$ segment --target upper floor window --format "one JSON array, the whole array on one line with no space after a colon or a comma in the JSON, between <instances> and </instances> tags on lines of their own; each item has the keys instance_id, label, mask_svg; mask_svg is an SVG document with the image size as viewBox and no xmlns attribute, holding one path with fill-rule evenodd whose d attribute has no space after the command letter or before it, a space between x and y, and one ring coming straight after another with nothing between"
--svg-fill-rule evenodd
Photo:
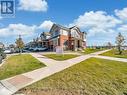
<instances>
[{"instance_id":1,"label":"upper floor window","mask_svg":"<svg viewBox=\"0 0 127 95\"><path fill-rule=\"evenodd\" d=\"M51 33L51 37L58 36L60 34L59 30L55 29L57 30L52 31Z\"/></svg>"},{"instance_id":2,"label":"upper floor window","mask_svg":"<svg viewBox=\"0 0 127 95\"><path fill-rule=\"evenodd\" d=\"M46 39L49 39L50 37L51 36L46 36Z\"/></svg>"},{"instance_id":3,"label":"upper floor window","mask_svg":"<svg viewBox=\"0 0 127 95\"><path fill-rule=\"evenodd\" d=\"M54 34L54 36L56 36L60 33L59 32L57 29Z\"/></svg>"},{"instance_id":4,"label":"upper floor window","mask_svg":"<svg viewBox=\"0 0 127 95\"><path fill-rule=\"evenodd\" d=\"M63 30L62 33L62 35L66 35L67 36L68 35L68 31Z\"/></svg>"},{"instance_id":5,"label":"upper floor window","mask_svg":"<svg viewBox=\"0 0 127 95\"><path fill-rule=\"evenodd\" d=\"M64 40L63 44L65 45L63 46L67 46L68 44L68 40Z\"/></svg>"},{"instance_id":6,"label":"upper floor window","mask_svg":"<svg viewBox=\"0 0 127 95\"><path fill-rule=\"evenodd\" d=\"M74 30L71 30L71 36L77 38L81 38L79 34L76 30L72 29Z\"/></svg>"}]
</instances>

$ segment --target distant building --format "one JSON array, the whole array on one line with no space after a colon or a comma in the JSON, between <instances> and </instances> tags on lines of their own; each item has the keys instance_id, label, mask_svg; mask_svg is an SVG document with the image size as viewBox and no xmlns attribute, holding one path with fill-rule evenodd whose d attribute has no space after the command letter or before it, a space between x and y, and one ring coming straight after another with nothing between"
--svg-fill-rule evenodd
<instances>
[{"instance_id":1,"label":"distant building","mask_svg":"<svg viewBox=\"0 0 127 95\"><path fill-rule=\"evenodd\" d=\"M42 47L42 41L40 37L35 38L37 39L32 39L34 40L30 42L25 45L25 47L31 48L29 47L33 48L38 47Z\"/></svg>"},{"instance_id":2,"label":"distant building","mask_svg":"<svg viewBox=\"0 0 127 95\"><path fill-rule=\"evenodd\" d=\"M49 44L49 40L51 36L50 32L43 32L40 36L41 38L43 48L44 47L50 48Z\"/></svg>"},{"instance_id":3,"label":"distant building","mask_svg":"<svg viewBox=\"0 0 127 95\"><path fill-rule=\"evenodd\" d=\"M86 34L85 32L81 32L79 28L76 26L70 28L64 27L60 25L54 24L50 30L49 32L44 32L40 35L42 43L42 46L49 48L51 50L55 50L57 46L61 47L65 50L71 50L75 51L80 50L86 48Z\"/></svg>"},{"instance_id":4,"label":"distant building","mask_svg":"<svg viewBox=\"0 0 127 95\"><path fill-rule=\"evenodd\" d=\"M0 44L0 48L4 48L4 45L1 41Z\"/></svg>"}]
</instances>

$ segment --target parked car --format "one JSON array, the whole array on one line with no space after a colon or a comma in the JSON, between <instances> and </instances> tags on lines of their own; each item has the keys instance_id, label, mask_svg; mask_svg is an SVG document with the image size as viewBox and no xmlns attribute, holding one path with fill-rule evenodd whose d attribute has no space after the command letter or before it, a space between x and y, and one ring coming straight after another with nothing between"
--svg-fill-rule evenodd
<instances>
[{"instance_id":1,"label":"parked car","mask_svg":"<svg viewBox=\"0 0 127 95\"><path fill-rule=\"evenodd\" d=\"M27 50L32 51L35 49L32 47L31 47Z\"/></svg>"},{"instance_id":2,"label":"parked car","mask_svg":"<svg viewBox=\"0 0 127 95\"><path fill-rule=\"evenodd\" d=\"M0 63L1 65L3 58L2 60L2 56L0 56Z\"/></svg>"},{"instance_id":3,"label":"parked car","mask_svg":"<svg viewBox=\"0 0 127 95\"><path fill-rule=\"evenodd\" d=\"M1 55L3 60L4 59L6 58L6 55L3 50L4 49L0 49L0 57Z\"/></svg>"},{"instance_id":4,"label":"parked car","mask_svg":"<svg viewBox=\"0 0 127 95\"><path fill-rule=\"evenodd\" d=\"M0 48L0 63L2 63L2 60L6 58L6 54L4 53L3 49Z\"/></svg>"},{"instance_id":5,"label":"parked car","mask_svg":"<svg viewBox=\"0 0 127 95\"><path fill-rule=\"evenodd\" d=\"M21 51L24 53L29 53L31 51L24 49Z\"/></svg>"},{"instance_id":6,"label":"parked car","mask_svg":"<svg viewBox=\"0 0 127 95\"><path fill-rule=\"evenodd\" d=\"M35 52L40 51L44 51L49 50L47 48L43 47L36 47L31 49L33 50L31 51Z\"/></svg>"},{"instance_id":7,"label":"parked car","mask_svg":"<svg viewBox=\"0 0 127 95\"><path fill-rule=\"evenodd\" d=\"M12 53L11 49L5 49L4 52L6 54L11 54Z\"/></svg>"}]
</instances>

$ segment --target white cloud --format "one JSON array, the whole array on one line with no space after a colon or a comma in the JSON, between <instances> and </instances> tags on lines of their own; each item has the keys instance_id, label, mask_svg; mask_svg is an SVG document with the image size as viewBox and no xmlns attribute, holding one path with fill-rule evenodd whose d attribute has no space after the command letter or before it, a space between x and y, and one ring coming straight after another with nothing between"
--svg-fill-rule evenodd
<instances>
[{"instance_id":1,"label":"white cloud","mask_svg":"<svg viewBox=\"0 0 127 95\"><path fill-rule=\"evenodd\" d=\"M117 15L120 19L124 20L127 20L127 8L123 8L122 10L115 10L115 11L116 17Z\"/></svg>"},{"instance_id":2,"label":"white cloud","mask_svg":"<svg viewBox=\"0 0 127 95\"><path fill-rule=\"evenodd\" d=\"M37 26L38 25L27 25L19 23L17 24L10 24L6 27L4 28L0 28L0 37L10 37L13 36L11 37L21 35L27 37L29 36L30 37L34 36L38 31L39 33L39 30L49 31L53 24L53 22L49 21L44 21L42 24Z\"/></svg>"},{"instance_id":3,"label":"white cloud","mask_svg":"<svg viewBox=\"0 0 127 95\"><path fill-rule=\"evenodd\" d=\"M39 27L41 29L48 31L50 30L53 24L53 22L49 20L47 20L43 22Z\"/></svg>"},{"instance_id":4,"label":"white cloud","mask_svg":"<svg viewBox=\"0 0 127 95\"><path fill-rule=\"evenodd\" d=\"M122 34L125 38L126 40L127 36L127 24L125 24L121 25L121 26L117 28L117 31L122 33ZM127 44L127 41L126 42Z\"/></svg>"},{"instance_id":5,"label":"white cloud","mask_svg":"<svg viewBox=\"0 0 127 95\"><path fill-rule=\"evenodd\" d=\"M35 25L31 26L29 26L22 24L18 23L20 24L9 24L9 26L5 28L1 28L0 31L0 37L10 37L13 36L11 37L20 35L27 36L32 36L36 30L37 27Z\"/></svg>"},{"instance_id":6,"label":"white cloud","mask_svg":"<svg viewBox=\"0 0 127 95\"><path fill-rule=\"evenodd\" d=\"M76 25L82 29L83 30L89 31L88 32L88 36L93 36L97 34L101 35L102 34L109 33L113 33L114 31L112 28L116 27L118 24L122 23L121 21L117 19L113 16L109 15L107 15L107 13L103 11L97 11L95 12L92 11L84 13L84 15L81 15L77 18L79 19L73 20L75 21L68 26L71 26Z\"/></svg>"},{"instance_id":7,"label":"white cloud","mask_svg":"<svg viewBox=\"0 0 127 95\"><path fill-rule=\"evenodd\" d=\"M127 34L127 24L125 25L121 25L118 29L119 32L126 32Z\"/></svg>"},{"instance_id":8,"label":"white cloud","mask_svg":"<svg viewBox=\"0 0 127 95\"><path fill-rule=\"evenodd\" d=\"M0 23L0 27L4 26L2 25L4 24ZM1 21L3 19L1 15L0 18Z\"/></svg>"},{"instance_id":9,"label":"white cloud","mask_svg":"<svg viewBox=\"0 0 127 95\"><path fill-rule=\"evenodd\" d=\"M2 16L0 16L0 21L2 18Z\"/></svg>"},{"instance_id":10,"label":"white cloud","mask_svg":"<svg viewBox=\"0 0 127 95\"><path fill-rule=\"evenodd\" d=\"M48 7L48 5L46 1L44 0L19 0L19 9L18 7L19 10L32 11L43 11L43 12L47 11Z\"/></svg>"}]
</instances>

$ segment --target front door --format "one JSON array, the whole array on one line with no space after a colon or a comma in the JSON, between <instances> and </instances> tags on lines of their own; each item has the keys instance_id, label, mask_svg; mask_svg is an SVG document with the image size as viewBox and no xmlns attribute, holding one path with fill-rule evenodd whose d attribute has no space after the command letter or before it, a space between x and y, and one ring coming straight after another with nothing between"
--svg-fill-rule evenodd
<instances>
[{"instance_id":1,"label":"front door","mask_svg":"<svg viewBox=\"0 0 127 95\"><path fill-rule=\"evenodd\" d=\"M80 40L78 40L77 45L78 43L78 48L80 48Z\"/></svg>"}]
</instances>

